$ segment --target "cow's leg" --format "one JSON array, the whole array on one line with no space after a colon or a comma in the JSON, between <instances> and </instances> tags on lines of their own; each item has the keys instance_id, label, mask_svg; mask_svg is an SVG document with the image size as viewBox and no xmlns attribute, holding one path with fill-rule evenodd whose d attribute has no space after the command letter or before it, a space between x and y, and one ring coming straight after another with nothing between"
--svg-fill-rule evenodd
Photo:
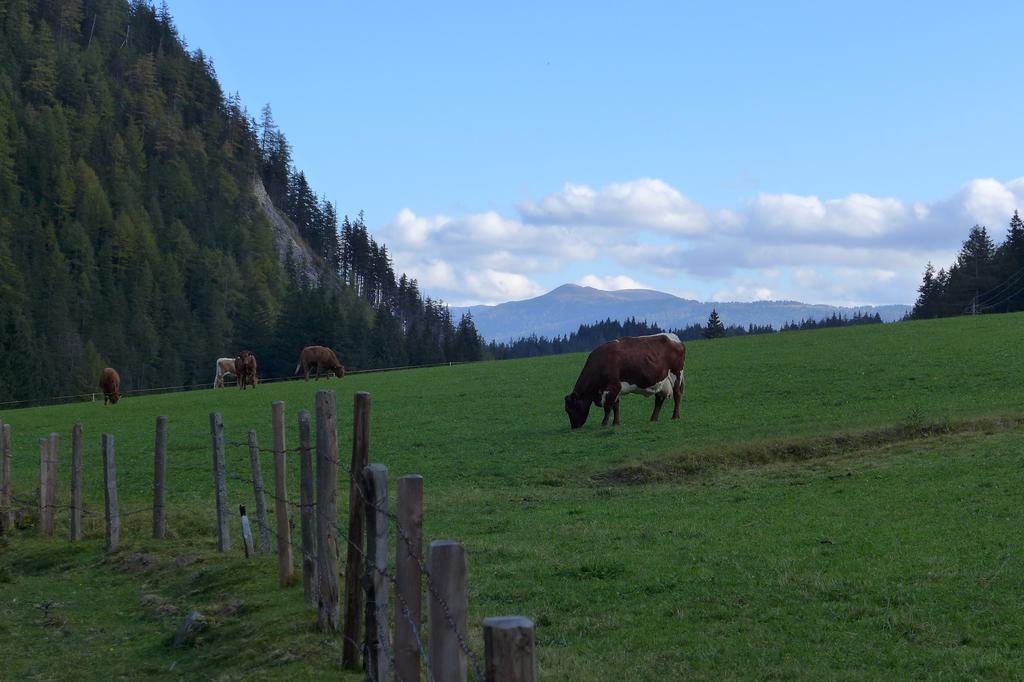
<instances>
[{"instance_id":1,"label":"cow's leg","mask_svg":"<svg viewBox=\"0 0 1024 682\"><path fill-rule=\"evenodd\" d=\"M614 425L619 425L618 402L619 394L621 387L618 383L602 392L602 405L604 409L604 417L602 422L602 426L607 426L609 418L614 411Z\"/></svg>"},{"instance_id":2,"label":"cow's leg","mask_svg":"<svg viewBox=\"0 0 1024 682\"><path fill-rule=\"evenodd\" d=\"M666 398L665 394L659 392L655 394L655 404L653 412L651 416L650 421L655 422L659 420L661 408Z\"/></svg>"},{"instance_id":3,"label":"cow's leg","mask_svg":"<svg viewBox=\"0 0 1024 682\"><path fill-rule=\"evenodd\" d=\"M678 378L674 384L673 391L674 407L672 419L680 419L680 409L681 399L684 391L685 381L682 369Z\"/></svg>"}]
</instances>

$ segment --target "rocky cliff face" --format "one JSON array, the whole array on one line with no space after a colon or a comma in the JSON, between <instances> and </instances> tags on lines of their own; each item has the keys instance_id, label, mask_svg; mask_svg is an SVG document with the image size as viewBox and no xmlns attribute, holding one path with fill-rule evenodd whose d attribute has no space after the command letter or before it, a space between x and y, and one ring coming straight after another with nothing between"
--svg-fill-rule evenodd
<instances>
[{"instance_id":1,"label":"rocky cliff face","mask_svg":"<svg viewBox=\"0 0 1024 682\"><path fill-rule=\"evenodd\" d=\"M290 253L295 267L312 283L319 285L327 278L328 282L336 286L338 282L336 277L329 273L321 257L315 253L300 235L297 227L284 213L274 206L260 178L254 178L252 185L252 190L260 208L272 225L275 235L275 244L280 261L284 265Z\"/></svg>"}]
</instances>

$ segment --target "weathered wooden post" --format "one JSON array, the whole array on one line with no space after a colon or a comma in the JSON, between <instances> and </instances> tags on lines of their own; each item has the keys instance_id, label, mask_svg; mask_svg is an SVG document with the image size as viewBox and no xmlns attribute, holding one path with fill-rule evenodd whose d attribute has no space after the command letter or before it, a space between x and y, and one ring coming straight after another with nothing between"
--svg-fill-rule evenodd
<instances>
[{"instance_id":1,"label":"weathered wooden post","mask_svg":"<svg viewBox=\"0 0 1024 682\"><path fill-rule=\"evenodd\" d=\"M269 523L265 500L265 492L262 477L262 468L256 430L249 430L248 435L248 441L251 471L257 515L257 521L259 528L259 548L261 553L269 553L271 549Z\"/></svg>"},{"instance_id":2,"label":"weathered wooden post","mask_svg":"<svg viewBox=\"0 0 1024 682\"><path fill-rule=\"evenodd\" d=\"M467 600L467 561L463 544L449 540L437 540L430 544L428 552L429 570L433 588L437 592L429 602L428 618L429 636L429 657L435 680L439 682L465 682L467 669L467 660L459 642L459 635L466 632Z\"/></svg>"},{"instance_id":3,"label":"weathered wooden post","mask_svg":"<svg viewBox=\"0 0 1024 682\"><path fill-rule=\"evenodd\" d=\"M226 552L230 550L229 522L228 517L228 495L227 490L223 427L222 415L213 411L210 415L210 422L213 457L213 468L215 487L219 551Z\"/></svg>"},{"instance_id":4,"label":"weathered wooden post","mask_svg":"<svg viewBox=\"0 0 1024 682\"><path fill-rule=\"evenodd\" d=\"M167 432L168 420L166 416L157 416L156 421L154 461L154 492L153 515L153 536L156 540L165 538L166 532L165 500L166 492L166 466Z\"/></svg>"},{"instance_id":5,"label":"weathered wooden post","mask_svg":"<svg viewBox=\"0 0 1024 682\"><path fill-rule=\"evenodd\" d=\"M119 543L120 522L116 478L115 451L115 442L112 434L103 434L101 439L102 457L104 472L104 485L106 532L106 552L113 552L118 549Z\"/></svg>"},{"instance_id":6,"label":"weathered wooden post","mask_svg":"<svg viewBox=\"0 0 1024 682\"><path fill-rule=\"evenodd\" d=\"M70 538L72 542L82 540L82 471L83 437L83 428L81 423L76 423L73 428L72 435L71 489L71 501Z\"/></svg>"},{"instance_id":7,"label":"weathered wooden post","mask_svg":"<svg viewBox=\"0 0 1024 682\"><path fill-rule=\"evenodd\" d=\"M39 501L40 535L44 537L52 537L53 531L53 508L49 498L49 477L50 473L49 462L49 439L44 437L38 439L39 461Z\"/></svg>"},{"instance_id":8,"label":"weathered wooden post","mask_svg":"<svg viewBox=\"0 0 1024 682\"><path fill-rule=\"evenodd\" d=\"M485 679L489 682L534 682L536 675L535 658L534 654L535 646L534 624L529 618L519 616L485 618L483 622L485 651Z\"/></svg>"},{"instance_id":9,"label":"weathered wooden post","mask_svg":"<svg viewBox=\"0 0 1024 682\"><path fill-rule=\"evenodd\" d=\"M357 392L354 397L353 443L349 487L349 519L345 582L345 601L343 653L343 667L350 669L359 669L359 626L362 609L362 590L360 584L364 571L362 555L364 516L364 508L360 495L359 473L368 465L371 396L366 392Z\"/></svg>"},{"instance_id":10,"label":"weathered wooden post","mask_svg":"<svg viewBox=\"0 0 1024 682\"><path fill-rule=\"evenodd\" d=\"M339 591L337 531L335 524L337 513L337 462L336 401L334 391L322 390L317 393L316 405L317 415L317 464L316 471L317 493L316 505L317 549L317 575L318 587L316 594L318 609L318 624L322 631L336 632L339 627L340 596Z\"/></svg>"},{"instance_id":11,"label":"weathered wooden post","mask_svg":"<svg viewBox=\"0 0 1024 682\"><path fill-rule=\"evenodd\" d=\"M387 510L388 496L386 467L381 464L372 464L363 469L362 474L367 526L367 556L365 628L364 648L367 674L371 680L387 680L390 675L390 665L387 653L390 649L389 642L389 603L387 571L388 563L388 523Z\"/></svg>"},{"instance_id":12,"label":"weathered wooden post","mask_svg":"<svg viewBox=\"0 0 1024 682\"><path fill-rule=\"evenodd\" d=\"M58 432L51 432L49 436L48 451L49 452L48 461L49 469L47 481L49 489L48 492L48 497L50 509L50 534L52 535L54 521L57 505L57 473L59 457L59 446L60 438Z\"/></svg>"},{"instance_id":13,"label":"weathered wooden post","mask_svg":"<svg viewBox=\"0 0 1024 682\"><path fill-rule=\"evenodd\" d=\"M246 514L246 509L244 505L240 505L239 508L241 527L243 539L245 556L247 558L253 556L255 552L253 542L253 538L251 530L250 522Z\"/></svg>"},{"instance_id":14,"label":"weathered wooden post","mask_svg":"<svg viewBox=\"0 0 1024 682\"><path fill-rule=\"evenodd\" d=\"M285 442L284 401L274 401L271 406L275 471L275 508L277 539L279 580L281 587L287 587L294 583L293 559L289 524L288 519L286 477L286 449Z\"/></svg>"},{"instance_id":15,"label":"weathered wooden post","mask_svg":"<svg viewBox=\"0 0 1024 682\"><path fill-rule=\"evenodd\" d=\"M416 680L420 679L420 654L422 611L421 583L423 491L423 478L417 474L399 477L397 487L396 560L396 587L394 651L396 675L399 679Z\"/></svg>"},{"instance_id":16,"label":"weathered wooden post","mask_svg":"<svg viewBox=\"0 0 1024 682\"><path fill-rule=\"evenodd\" d=\"M316 543L317 530L314 504L315 500L315 485L312 452L310 414L305 410L298 412L298 425L300 449L300 500L302 575L304 597L313 604L317 603L317 589L316 570L317 566Z\"/></svg>"},{"instance_id":17,"label":"weathered wooden post","mask_svg":"<svg viewBox=\"0 0 1024 682\"><path fill-rule=\"evenodd\" d=\"M11 425L4 423L0 428L0 532L11 532L14 527L14 512L12 506L12 485L11 462L12 457L11 444Z\"/></svg>"}]
</instances>

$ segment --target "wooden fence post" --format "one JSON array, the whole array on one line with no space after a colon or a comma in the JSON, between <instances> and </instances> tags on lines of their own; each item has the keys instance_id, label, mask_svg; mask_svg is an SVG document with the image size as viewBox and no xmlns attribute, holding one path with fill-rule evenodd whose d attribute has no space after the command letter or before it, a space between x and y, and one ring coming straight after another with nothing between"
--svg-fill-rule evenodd
<instances>
[{"instance_id":1,"label":"wooden fence post","mask_svg":"<svg viewBox=\"0 0 1024 682\"><path fill-rule=\"evenodd\" d=\"M228 513L228 499L226 477L226 468L224 446L223 423L221 415L216 412L211 412L210 418L213 458L213 469L215 485L217 523L218 533L218 547L220 552L227 552L230 548L230 543Z\"/></svg>"},{"instance_id":2,"label":"wooden fence post","mask_svg":"<svg viewBox=\"0 0 1024 682\"><path fill-rule=\"evenodd\" d=\"M284 401L274 401L271 406L275 471L275 508L278 556L279 583L283 588L294 584L294 574L290 530L288 519L286 477L286 465L284 407Z\"/></svg>"},{"instance_id":3,"label":"wooden fence post","mask_svg":"<svg viewBox=\"0 0 1024 682\"><path fill-rule=\"evenodd\" d=\"M436 682L465 682L467 669L466 656L460 645L459 636L466 634L467 598L467 561L464 547L461 543L449 540L437 540L430 544L428 552L429 570L433 588L436 592L429 601L428 619L429 635L429 658Z\"/></svg>"},{"instance_id":4,"label":"wooden fence post","mask_svg":"<svg viewBox=\"0 0 1024 682\"><path fill-rule=\"evenodd\" d=\"M0 429L0 484L0 529L4 532L11 532L14 527L14 512L12 506L12 485L11 462L12 457L11 436L11 425L4 423Z\"/></svg>"},{"instance_id":5,"label":"wooden fence post","mask_svg":"<svg viewBox=\"0 0 1024 682\"><path fill-rule=\"evenodd\" d=\"M265 501L265 492L262 477L262 468L256 430L249 430L248 435L248 441L250 456L251 471L257 515L257 522L259 526L259 544L261 553L269 553L271 549L269 521Z\"/></svg>"},{"instance_id":6,"label":"wooden fence post","mask_svg":"<svg viewBox=\"0 0 1024 682\"><path fill-rule=\"evenodd\" d=\"M47 482L49 487L48 494L50 509L50 536L53 532L54 521L57 505L57 475L59 456L59 446L60 438L59 434L55 432L51 432L49 436L49 445L48 443L49 457L48 462L49 466L49 470Z\"/></svg>"},{"instance_id":7,"label":"wooden fence post","mask_svg":"<svg viewBox=\"0 0 1024 682\"><path fill-rule=\"evenodd\" d=\"M317 575L318 587L316 594L318 609L318 623L321 630L335 633L339 628L340 596L339 592L337 530L335 523L337 516L337 461L336 404L334 391L322 390L317 393L316 405L317 415L317 457L316 478L317 490L316 509L317 545Z\"/></svg>"},{"instance_id":8,"label":"wooden fence post","mask_svg":"<svg viewBox=\"0 0 1024 682\"><path fill-rule=\"evenodd\" d=\"M300 449L300 508L301 532L302 577L304 597L313 604L317 604L316 581L317 556L316 551L316 521L314 505L315 499L315 485L312 452L310 414L305 410L298 412L298 425Z\"/></svg>"},{"instance_id":9,"label":"wooden fence post","mask_svg":"<svg viewBox=\"0 0 1024 682\"><path fill-rule=\"evenodd\" d=\"M38 438L39 462L39 503L40 535L44 537L52 537L53 531L53 508L49 496L49 477L50 473L49 464L49 438Z\"/></svg>"},{"instance_id":10,"label":"wooden fence post","mask_svg":"<svg viewBox=\"0 0 1024 682\"><path fill-rule=\"evenodd\" d=\"M119 514L116 478L115 451L115 442L112 434L103 434L101 439L102 457L104 469L104 486L106 529L106 549L107 553L117 551L119 544L120 518Z\"/></svg>"},{"instance_id":11,"label":"wooden fence post","mask_svg":"<svg viewBox=\"0 0 1024 682\"><path fill-rule=\"evenodd\" d=\"M536 675L534 651L535 647L534 623L529 619L521 616L485 618L483 622L485 651L485 679L489 682L534 682Z\"/></svg>"},{"instance_id":12,"label":"wooden fence post","mask_svg":"<svg viewBox=\"0 0 1024 682\"><path fill-rule=\"evenodd\" d=\"M387 506L388 502L387 469L383 464L372 464L363 469L362 476L366 514L367 561L365 626L364 653L367 673L370 679L382 681L390 679L389 649L389 601L387 572L388 564L388 527Z\"/></svg>"},{"instance_id":13,"label":"wooden fence post","mask_svg":"<svg viewBox=\"0 0 1024 682\"><path fill-rule=\"evenodd\" d=\"M246 514L246 509L244 505L240 505L239 509L245 556L247 558L253 556L255 552L253 544L253 538L251 530L250 522Z\"/></svg>"},{"instance_id":14,"label":"wooden fence post","mask_svg":"<svg viewBox=\"0 0 1024 682\"><path fill-rule=\"evenodd\" d=\"M0 536L4 533L4 524L6 516L6 506L4 505L5 493L8 485L9 475L5 472L6 453L3 435L5 430L5 425L3 419L0 419Z\"/></svg>"},{"instance_id":15,"label":"wooden fence post","mask_svg":"<svg viewBox=\"0 0 1024 682\"><path fill-rule=\"evenodd\" d=\"M349 485L349 519L345 582L345 601L343 653L343 667L349 669L359 669L360 616L362 611L362 592L360 584L364 571L362 556L364 516L364 507L360 498L360 488L359 473L368 465L370 413L371 399L368 392L357 392L354 397L353 443Z\"/></svg>"},{"instance_id":16,"label":"wooden fence post","mask_svg":"<svg viewBox=\"0 0 1024 682\"><path fill-rule=\"evenodd\" d=\"M159 415L156 420L154 461L154 492L153 515L153 538L162 540L166 535L166 516L165 507L166 485L166 458L168 417Z\"/></svg>"},{"instance_id":17,"label":"wooden fence post","mask_svg":"<svg viewBox=\"0 0 1024 682\"><path fill-rule=\"evenodd\" d=\"M423 478L419 474L399 477L397 488L396 559L396 588L394 649L396 676L400 679L417 681L420 677L420 655L422 611L421 576L422 546Z\"/></svg>"},{"instance_id":18,"label":"wooden fence post","mask_svg":"<svg viewBox=\"0 0 1024 682\"><path fill-rule=\"evenodd\" d=\"M83 437L83 428L81 423L76 423L73 428L72 435L71 487L71 502L70 538L72 542L82 540L82 529L81 525L82 513L82 471Z\"/></svg>"}]
</instances>

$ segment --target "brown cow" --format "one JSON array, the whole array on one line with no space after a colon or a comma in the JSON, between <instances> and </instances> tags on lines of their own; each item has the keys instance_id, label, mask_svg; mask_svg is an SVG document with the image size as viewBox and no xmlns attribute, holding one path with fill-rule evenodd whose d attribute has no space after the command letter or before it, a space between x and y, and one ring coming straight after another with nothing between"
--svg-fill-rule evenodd
<instances>
[{"instance_id":1,"label":"brown cow","mask_svg":"<svg viewBox=\"0 0 1024 682\"><path fill-rule=\"evenodd\" d=\"M586 421L592 404L604 407L603 426L607 425L610 413L614 413L614 425L620 425L619 402L620 395L631 393L655 396L655 406L650 421L657 421L664 401L671 394L674 399L673 420L680 417L680 400L685 391L684 365L685 361L685 345L675 334L664 333L649 336L626 337L603 344L591 352L572 392L565 397L565 407L572 429L580 428Z\"/></svg>"},{"instance_id":2,"label":"brown cow","mask_svg":"<svg viewBox=\"0 0 1024 682\"><path fill-rule=\"evenodd\" d=\"M255 389L257 381L256 372L256 363L255 356L249 351L244 349L234 361L235 376L236 375L240 390L245 390L246 386L250 385Z\"/></svg>"},{"instance_id":3,"label":"brown cow","mask_svg":"<svg viewBox=\"0 0 1024 682\"><path fill-rule=\"evenodd\" d=\"M321 369L331 371L339 378L343 378L345 373L344 366L339 362L335 353L329 348L321 346L308 346L301 351L298 365L295 370L296 375L301 369L304 374L304 378L308 381L310 370L315 369L315 378L319 379Z\"/></svg>"},{"instance_id":4,"label":"brown cow","mask_svg":"<svg viewBox=\"0 0 1024 682\"><path fill-rule=\"evenodd\" d=\"M99 386L104 395L104 404L106 405L108 401L112 404L116 404L121 397L119 392L120 382L120 377L117 371L107 366L102 373L99 382Z\"/></svg>"}]
</instances>

